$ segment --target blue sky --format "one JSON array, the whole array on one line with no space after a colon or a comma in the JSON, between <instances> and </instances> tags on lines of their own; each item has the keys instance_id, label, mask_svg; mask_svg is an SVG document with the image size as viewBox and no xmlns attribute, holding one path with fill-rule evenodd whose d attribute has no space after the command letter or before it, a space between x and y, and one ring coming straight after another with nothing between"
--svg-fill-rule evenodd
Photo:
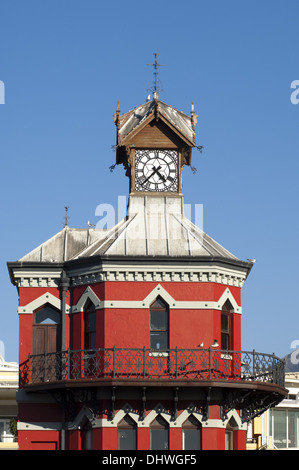
<instances>
[{"instance_id":1,"label":"blue sky","mask_svg":"<svg viewBox=\"0 0 299 470\"><path fill-rule=\"evenodd\" d=\"M114 162L115 128L112 115L119 99L122 113L144 102L152 81L152 69L145 64L153 62L153 53L158 52L163 91L159 98L189 115L193 100L198 116L197 143L204 146L203 154L193 150L193 164L197 169L196 175L185 167L183 190L186 204L203 204L203 228L211 236L241 259L256 258L256 263L242 290L242 349L284 355L291 352L291 343L299 338L299 305L296 299L298 288L298 176L299 106L291 103L291 82L299 79L298 30L299 3L295 0L244 0L186 1L166 0L113 2L52 0L4 1L0 2L0 79L5 85L5 104L0 105L1 202L0 207L1 233L0 271L1 293L0 339L5 345L5 360L18 361L18 298L16 289L10 282L6 262L16 260L63 228L65 206L69 205L70 227L87 227L87 219L96 222L95 209L101 203L117 204L117 196L128 194L128 181L121 166L112 173L108 169Z\"/></svg>"}]
</instances>

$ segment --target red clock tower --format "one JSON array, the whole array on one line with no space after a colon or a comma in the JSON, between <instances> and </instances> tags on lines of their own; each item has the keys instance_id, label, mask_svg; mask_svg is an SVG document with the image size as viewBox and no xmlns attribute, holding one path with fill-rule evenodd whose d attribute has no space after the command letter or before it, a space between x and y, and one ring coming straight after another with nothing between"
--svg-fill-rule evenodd
<instances>
[{"instance_id":1,"label":"red clock tower","mask_svg":"<svg viewBox=\"0 0 299 470\"><path fill-rule=\"evenodd\" d=\"M126 217L111 229L77 229L66 226L53 237L16 262L8 263L12 283L17 286L19 297L19 335L20 389L18 393L19 420L18 427L20 449L185 450L215 449L245 449L247 426L251 419L277 403L288 394L284 386L284 362L273 355L241 350L241 289L252 267L252 262L242 262L185 217L182 189L182 168L191 164L191 153L195 143L196 116L193 107L189 116L162 102L155 91L152 100L122 115L118 106L114 118L117 129L116 163L123 165L129 178L129 200Z\"/></svg>"}]
</instances>

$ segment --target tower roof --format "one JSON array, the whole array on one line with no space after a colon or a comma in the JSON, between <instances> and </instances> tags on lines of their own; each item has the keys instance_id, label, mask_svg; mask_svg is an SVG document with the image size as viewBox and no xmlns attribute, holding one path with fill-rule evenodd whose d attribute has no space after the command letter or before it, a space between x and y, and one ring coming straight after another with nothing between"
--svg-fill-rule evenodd
<instances>
[{"instance_id":1,"label":"tower roof","mask_svg":"<svg viewBox=\"0 0 299 470\"><path fill-rule=\"evenodd\" d=\"M146 124L157 116L157 115L176 130L183 139L187 140L191 146L195 146L196 138L194 129L197 117L194 113L193 104L191 110L191 117L167 104L158 99L158 93L155 91L153 99L146 102L122 115L120 115L119 109L119 105L114 119L118 128L117 145L125 145L133 133L139 130L141 126Z\"/></svg>"}]
</instances>

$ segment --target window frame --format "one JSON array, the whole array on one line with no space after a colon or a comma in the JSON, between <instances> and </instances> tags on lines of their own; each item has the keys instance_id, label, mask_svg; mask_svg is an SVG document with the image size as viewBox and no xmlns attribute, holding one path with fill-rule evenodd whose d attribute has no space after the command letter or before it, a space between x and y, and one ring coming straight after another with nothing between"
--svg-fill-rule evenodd
<instances>
[{"instance_id":1,"label":"window frame","mask_svg":"<svg viewBox=\"0 0 299 470\"><path fill-rule=\"evenodd\" d=\"M229 301L228 301L222 306L221 313L220 323L221 335L221 350L225 350L227 351L232 349L232 315L231 310L232 308ZM223 327L223 322L224 318L227 325L228 326Z\"/></svg>"},{"instance_id":2,"label":"window frame","mask_svg":"<svg viewBox=\"0 0 299 470\"><path fill-rule=\"evenodd\" d=\"M85 305L83 310L84 320L84 350L94 350L96 347L96 309L94 303L89 300ZM95 316L94 317L94 321L91 327L91 315Z\"/></svg>"},{"instance_id":3,"label":"window frame","mask_svg":"<svg viewBox=\"0 0 299 470\"><path fill-rule=\"evenodd\" d=\"M169 306L162 298L158 296L152 303L149 308L150 318L150 327L149 325L150 333L150 349L158 353L169 350ZM157 313L165 313L166 320L162 328L152 328L153 322L152 316ZM153 337L159 333L165 333L166 343L166 347L158 348L153 346ZM159 302L164 305L155 306L156 302ZM163 335L160 336L163 337Z\"/></svg>"},{"instance_id":4,"label":"window frame","mask_svg":"<svg viewBox=\"0 0 299 470\"><path fill-rule=\"evenodd\" d=\"M137 450L137 425L135 421L127 414L126 414L117 427L117 440L118 450ZM121 440L120 431L122 430L128 430L132 431L134 443L133 444L129 449L122 449L120 444Z\"/></svg>"},{"instance_id":5,"label":"window frame","mask_svg":"<svg viewBox=\"0 0 299 470\"><path fill-rule=\"evenodd\" d=\"M201 450L202 448L202 426L200 422L192 415L187 418L187 419L182 425L182 450ZM199 434L199 448L194 449L192 448L186 448L186 436L185 431L189 431L187 430L197 431Z\"/></svg>"},{"instance_id":6,"label":"window frame","mask_svg":"<svg viewBox=\"0 0 299 470\"><path fill-rule=\"evenodd\" d=\"M162 414L158 414L155 419L154 419L150 425L150 450L160 450L165 451L169 450L169 423L160 415ZM156 431L166 431L164 436L167 436L167 440L163 441L167 443L167 448L159 449L154 449L153 446L153 433ZM159 442L161 442L160 439Z\"/></svg>"}]
</instances>

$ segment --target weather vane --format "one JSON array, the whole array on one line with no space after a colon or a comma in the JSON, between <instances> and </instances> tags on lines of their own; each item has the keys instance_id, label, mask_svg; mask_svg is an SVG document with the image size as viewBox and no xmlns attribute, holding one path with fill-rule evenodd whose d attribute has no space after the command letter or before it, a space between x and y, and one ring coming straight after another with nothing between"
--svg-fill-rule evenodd
<instances>
[{"instance_id":1,"label":"weather vane","mask_svg":"<svg viewBox=\"0 0 299 470\"><path fill-rule=\"evenodd\" d=\"M165 65L166 64L159 64L157 61L157 53L154 53L155 61L154 63L150 64L145 64L154 67L154 74L153 87L148 90L154 92L155 92L159 91L158 88L158 80L160 83L160 79L158 77L158 67ZM164 91L161 89L160 89L160 91Z\"/></svg>"},{"instance_id":2,"label":"weather vane","mask_svg":"<svg viewBox=\"0 0 299 470\"><path fill-rule=\"evenodd\" d=\"M68 225L68 221L69 219L68 214L69 206L65 206L65 227L69 226Z\"/></svg>"}]
</instances>

